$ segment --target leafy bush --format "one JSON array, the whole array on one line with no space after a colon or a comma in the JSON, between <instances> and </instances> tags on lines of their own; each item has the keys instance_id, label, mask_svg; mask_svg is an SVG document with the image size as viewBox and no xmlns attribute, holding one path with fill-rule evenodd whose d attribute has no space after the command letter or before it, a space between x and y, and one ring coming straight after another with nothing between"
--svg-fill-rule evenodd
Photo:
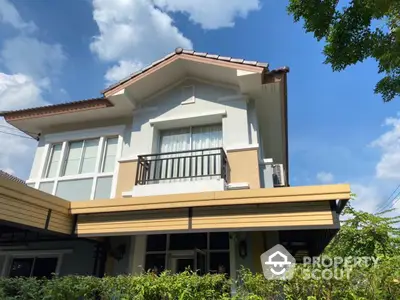
<instances>
[{"instance_id":1,"label":"leafy bush","mask_svg":"<svg viewBox=\"0 0 400 300\"><path fill-rule=\"evenodd\" d=\"M276 300L280 299L293 300L303 299L308 300L325 300L338 299L365 300L372 299L381 300L400 299L400 257L396 256L383 260L375 266L369 267L359 267L352 269L349 277L328 280L320 279L305 279L304 274L307 266L298 266L293 279L288 281L266 280L262 274L253 274L248 270L243 268L239 271L238 282L232 282L221 275L210 275L200 276L189 271L179 274L163 273L159 276L149 273L138 276L122 276L98 278L87 276L69 276L51 279L36 280L32 278L0 278L0 299L9 300L111 300L126 300L130 299L141 300L226 300L230 299L241 300ZM229 292L233 283L236 287L236 294L232 297Z\"/></svg>"}]
</instances>

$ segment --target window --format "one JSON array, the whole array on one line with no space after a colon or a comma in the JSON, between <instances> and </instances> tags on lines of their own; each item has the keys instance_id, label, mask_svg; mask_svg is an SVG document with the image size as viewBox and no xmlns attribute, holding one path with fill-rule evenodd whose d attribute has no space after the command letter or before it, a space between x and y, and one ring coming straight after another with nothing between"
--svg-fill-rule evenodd
<instances>
[{"instance_id":1,"label":"window","mask_svg":"<svg viewBox=\"0 0 400 300\"><path fill-rule=\"evenodd\" d=\"M220 172L221 160L219 157L220 151L218 148L222 147L222 128L221 124L214 125L184 128L162 131L160 141L160 154L158 157L158 162L154 164L150 178L159 178L161 183L167 183L177 181L191 180L197 176L196 180L203 179L210 179L216 176ZM177 179L168 179L170 178L179 178Z\"/></svg>"},{"instance_id":2,"label":"window","mask_svg":"<svg viewBox=\"0 0 400 300\"><path fill-rule=\"evenodd\" d=\"M74 175L78 174L91 173L95 171L95 165L97 156L97 152L99 144L99 139L90 139L92 140L87 140L71 142L69 144L68 150L68 154L66 155L65 164L63 175Z\"/></svg>"},{"instance_id":3,"label":"window","mask_svg":"<svg viewBox=\"0 0 400 300\"><path fill-rule=\"evenodd\" d=\"M229 232L220 232L218 233L195 233L173 234L168 234L148 235L147 240L145 264L145 271L152 269L161 272L167 268L171 270L179 271L180 268L179 263L183 263L182 270L188 265L193 266L197 257L197 268L200 269L199 265L201 265L200 260L204 259L205 268L201 274L205 272L216 273L223 272L230 275L229 236Z\"/></svg>"},{"instance_id":4,"label":"window","mask_svg":"<svg viewBox=\"0 0 400 300\"><path fill-rule=\"evenodd\" d=\"M59 163L60 162L62 145L60 144L56 144L51 147L51 149L48 164L46 173L45 177L47 178L51 178L56 176Z\"/></svg>"},{"instance_id":5,"label":"window","mask_svg":"<svg viewBox=\"0 0 400 300\"><path fill-rule=\"evenodd\" d=\"M111 197L114 174L118 152L118 142L119 138L116 136L102 137L58 143L50 145L43 175L36 187L40 190L71 201L79 201L93 199L106 199Z\"/></svg>"},{"instance_id":6,"label":"window","mask_svg":"<svg viewBox=\"0 0 400 300\"><path fill-rule=\"evenodd\" d=\"M30 258L15 258L12 260L9 272L9 277L44 277L51 278L52 274L56 272L57 265L58 261L58 257L34 257Z\"/></svg>"}]
</instances>

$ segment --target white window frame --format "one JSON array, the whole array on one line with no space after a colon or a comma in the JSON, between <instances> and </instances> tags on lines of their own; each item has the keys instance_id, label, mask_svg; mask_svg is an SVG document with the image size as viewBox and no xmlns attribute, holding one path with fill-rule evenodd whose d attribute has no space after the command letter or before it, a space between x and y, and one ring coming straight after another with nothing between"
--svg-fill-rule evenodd
<instances>
[{"instance_id":1,"label":"white window frame","mask_svg":"<svg viewBox=\"0 0 400 300\"><path fill-rule=\"evenodd\" d=\"M57 263L55 273L60 274L64 254L68 254L74 251L71 249L62 249L58 250L40 250L28 251L24 250L10 251L0 251L0 256L5 256L3 267L0 274L1 277L9 277L11 269L13 259L22 259L29 258L27 259L46 258L57 258ZM31 270L31 275L34 268L34 263Z\"/></svg>"},{"instance_id":2,"label":"white window frame","mask_svg":"<svg viewBox=\"0 0 400 300\"><path fill-rule=\"evenodd\" d=\"M36 180L27 180L26 184L34 184L35 189L39 189L40 183L54 182L52 193L55 196L59 181L63 181L83 179L93 179L90 196L88 200L93 200L95 196L95 192L98 178L107 177L111 177L112 179L110 198L114 198L116 193L116 189L119 166L118 160L120 159L122 151L123 139L124 132L126 127L124 125L118 126L106 127L52 134L49 134L44 137L45 146L45 150L41 160L40 168L39 172L40 178ZM85 140L94 139L99 138L99 143L95 168L95 172L89 173L61 176L65 163L66 157L68 153L68 147L71 142ZM114 171L102 173L103 163L105 157L106 143L107 139L114 137L118 138ZM57 176L52 178L46 178L52 149L54 144L62 144L60 159L57 170Z\"/></svg>"}]
</instances>

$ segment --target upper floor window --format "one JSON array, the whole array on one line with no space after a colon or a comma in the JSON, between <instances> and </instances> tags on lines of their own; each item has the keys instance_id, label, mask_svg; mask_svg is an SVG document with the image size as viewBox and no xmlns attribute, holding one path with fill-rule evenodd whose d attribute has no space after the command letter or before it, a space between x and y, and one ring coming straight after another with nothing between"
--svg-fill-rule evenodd
<instances>
[{"instance_id":1,"label":"upper floor window","mask_svg":"<svg viewBox=\"0 0 400 300\"><path fill-rule=\"evenodd\" d=\"M118 137L112 136L72 141L52 144L50 147L42 178L37 186L41 190L68 200L86 200L93 199L110 198L114 172L117 157Z\"/></svg>"}]
</instances>

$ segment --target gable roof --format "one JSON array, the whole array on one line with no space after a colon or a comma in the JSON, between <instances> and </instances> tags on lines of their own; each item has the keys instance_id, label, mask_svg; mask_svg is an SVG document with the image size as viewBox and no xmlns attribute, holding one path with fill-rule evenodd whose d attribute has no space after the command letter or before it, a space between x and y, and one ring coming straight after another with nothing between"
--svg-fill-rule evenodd
<instances>
[{"instance_id":1,"label":"gable roof","mask_svg":"<svg viewBox=\"0 0 400 300\"><path fill-rule=\"evenodd\" d=\"M139 70L133 73L127 77L101 91L102 95L120 86L128 81L141 75L164 63L180 55L184 58L191 57L196 60L225 63L250 68L256 68L263 71L265 75L281 71L286 72L289 70L285 68L269 71L268 66L270 64L263 62L246 60L242 58L236 58L203 52L197 52L192 50L188 50L178 47L175 51ZM110 107L115 106L104 96L97 98L87 99L44 106L16 110L0 111L0 117L6 117L7 120L18 120L35 117L41 117L50 115L67 113L85 110Z\"/></svg>"},{"instance_id":2,"label":"gable roof","mask_svg":"<svg viewBox=\"0 0 400 300\"><path fill-rule=\"evenodd\" d=\"M192 50L188 50L178 47L175 51L158 60L143 68L131 74L123 79L101 91L102 95L109 91L134 78L152 69L162 63L174 57L182 54L195 57L217 61L232 63L233 64L249 66L264 68L268 73L268 68L269 64L264 62L252 61L246 60L242 58L235 58L214 54L203 52L197 52Z\"/></svg>"},{"instance_id":3,"label":"gable roof","mask_svg":"<svg viewBox=\"0 0 400 300\"><path fill-rule=\"evenodd\" d=\"M26 182L23 180L4 171L0 170L0 177L2 177L13 181L18 183L26 185Z\"/></svg>"}]
</instances>

